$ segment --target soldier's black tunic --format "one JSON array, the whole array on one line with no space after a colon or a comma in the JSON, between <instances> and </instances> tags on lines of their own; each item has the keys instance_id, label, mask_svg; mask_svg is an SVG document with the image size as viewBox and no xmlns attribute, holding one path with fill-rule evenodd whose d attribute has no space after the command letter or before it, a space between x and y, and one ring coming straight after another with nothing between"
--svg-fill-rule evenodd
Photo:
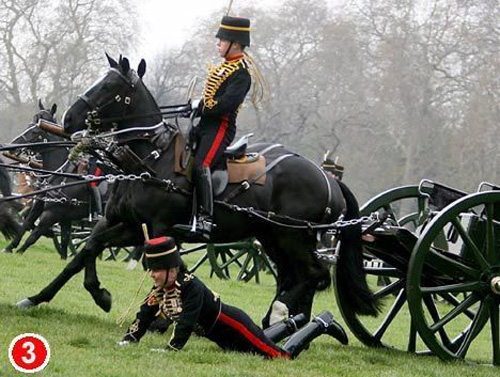
<instances>
[{"instance_id":1,"label":"soldier's black tunic","mask_svg":"<svg viewBox=\"0 0 500 377\"><path fill-rule=\"evenodd\" d=\"M197 130L198 143L195 158L195 168L207 167L214 168L220 165L223 152L232 142L236 133L236 120L239 109L245 98L251 86L251 76L248 70L248 66L242 54L228 59L218 66L210 67L200 108L201 118Z\"/></svg>"},{"instance_id":2,"label":"soldier's black tunic","mask_svg":"<svg viewBox=\"0 0 500 377\"><path fill-rule=\"evenodd\" d=\"M146 301L141 307L135 320L129 328L123 340L138 342L145 333L152 321L159 315L166 316L175 322L175 328L168 345L169 349L178 350L182 349L193 332L205 337L215 342L224 349L256 353L271 358L280 357L289 358L289 353L283 350L266 337L262 329L255 324L246 313L239 309L222 303L219 296L208 288L198 278L191 274L180 272L173 287L162 290L152 289Z\"/></svg>"}]
</instances>

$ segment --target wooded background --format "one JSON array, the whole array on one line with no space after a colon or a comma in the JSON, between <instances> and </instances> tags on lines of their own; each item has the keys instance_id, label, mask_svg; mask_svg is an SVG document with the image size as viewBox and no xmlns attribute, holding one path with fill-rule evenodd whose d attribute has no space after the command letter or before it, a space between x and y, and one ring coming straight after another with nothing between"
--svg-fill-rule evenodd
<instances>
[{"instance_id":1,"label":"wooded background","mask_svg":"<svg viewBox=\"0 0 500 377\"><path fill-rule=\"evenodd\" d=\"M417 184L421 178L430 178L471 192L484 180L500 184L499 69L499 0L348 0L340 7L323 0L288 0L271 11L267 8L234 6L232 14L252 18L252 45L248 52L254 57L269 85L270 99L268 106L255 107L248 99L238 119L238 135L254 131L253 141L279 142L319 163L326 149L332 150L346 169L345 180L362 201L387 188L405 184ZM138 2L131 0L0 0L0 142L7 142L28 125L40 97L48 107L56 101L61 113L93 82L108 69L104 51L115 57L138 52L141 25L136 16ZM198 21L192 37L179 48L159 50L154 59L149 61L145 81L160 104L184 102L188 82L195 74L204 80L208 63L217 63L214 35L224 10ZM199 83L196 94L201 95L203 83Z\"/></svg>"}]
</instances>

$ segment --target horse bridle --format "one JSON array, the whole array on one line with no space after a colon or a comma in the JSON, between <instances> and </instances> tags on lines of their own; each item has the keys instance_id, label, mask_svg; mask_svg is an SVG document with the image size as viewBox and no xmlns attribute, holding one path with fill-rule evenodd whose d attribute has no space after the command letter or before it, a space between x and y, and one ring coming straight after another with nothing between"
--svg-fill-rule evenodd
<instances>
[{"instance_id":1,"label":"horse bridle","mask_svg":"<svg viewBox=\"0 0 500 377\"><path fill-rule=\"evenodd\" d=\"M132 102L132 99L136 89L136 85L139 80L139 76L133 70L129 70L130 74L124 75L118 68L111 68L110 72L115 74L127 84L128 88L123 96L118 94L110 100L102 104L99 103L89 98L86 93L78 96L78 98L84 102L90 110L87 113L87 117L85 120L85 124L91 129L95 131L103 124L108 123L112 123L110 128L117 127L117 122L128 118L126 114L129 109ZM123 111L121 116L114 117L102 118L100 115L104 109L112 105L123 103Z\"/></svg>"}]
</instances>

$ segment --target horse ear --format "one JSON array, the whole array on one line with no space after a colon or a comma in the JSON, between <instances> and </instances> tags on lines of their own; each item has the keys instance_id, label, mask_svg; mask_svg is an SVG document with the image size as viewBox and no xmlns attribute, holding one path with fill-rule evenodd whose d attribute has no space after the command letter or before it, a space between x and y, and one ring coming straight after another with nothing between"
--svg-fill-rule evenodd
<instances>
[{"instance_id":1,"label":"horse ear","mask_svg":"<svg viewBox=\"0 0 500 377\"><path fill-rule=\"evenodd\" d=\"M120 65L122 69L122 73L126 75L130 69L130 65L129 60L125 57L123 57L120 61Z\"/></svg>"},{"instance_id":2,"label":"horse ear","mask_svg":"<svg viewBox=\"0 0 500 377\"><path fill-rule=\"evenodd\" d=\"M139 64L137 72L139 77L142 79L146 71L146 61L143 59L142 58Z\"/></svg>"},{"instance_id":3,"label":"horse ear","mask_svg":"<svg viewBox=\"0 0 500 377\"><path fill-rule=\"evenodd\" d=\"M118 64L114 59L109 56L107 52L105 52L105 54L109 63L112 68L116 68L118 65Z\"/></svg>"},{"instance_id":4,"label":"horse ear","mask_svg":"<svg viewBox=\"0 0 500 377\"><path fill-rule=\"evenodd\" d=\"M42 99L39 99L38 104L40 110L45 110L44 106L41 100Z\"/></svg>"},{"instance_id":5,"label":"horse ear","mask_svg":"<svg viewBox=\"0 0 500 377\"><path fill-rule=\"evenodd\" d=\"M58 104L54 103L51 108L50 112L53 116L56 113L57 109L57 105Z\"/></svg>"}]
</instances>

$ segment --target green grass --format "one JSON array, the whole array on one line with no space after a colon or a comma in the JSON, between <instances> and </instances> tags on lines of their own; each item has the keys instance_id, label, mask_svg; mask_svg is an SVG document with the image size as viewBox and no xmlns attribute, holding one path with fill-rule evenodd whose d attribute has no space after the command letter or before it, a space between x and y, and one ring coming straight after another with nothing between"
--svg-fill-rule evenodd
<instances>
[{"instance_id":1,"label":"green grass","mask_svg":"<svg viewBox=\"0 0 500 377\"><path fill-rule=\"evenodd\" d=\"M139 269L129 272L121 262L98 262L98 271L102 285L113 293L113 306L110 313L105 313L95 305L91 297L83 287L83 274L79 274L71 280L51 302L29 310L20 310L13 306L18 300L36 293L57 275L65 265L58 257L48 241L29 250L25 255L0 254L0 376L21 376L9 364L7 356L8 345L15 336L24 332L34 332L42 334L50 342L52 357L49 366L38 375L53 376L170 376L347 376L352 377L363 376L500 376L500 370L489 366L473 365L461 362L445 363L434 357L420 357L403 352L366 348L350 334L350 346L343 346L327 336L320 337L296 360L264 360L257 356L222 351L214 344L203 338L192 337L182 352L162 354L150 352L151 348L165 345L170 336L147 334L139 345L122 348L116 346L133 317L135 310L129 316L122 329L115 323L133 299L144 273ZM208 277L209 269L204 265L197 274L206 284L219 293L225 302L243 308L258 324L265 313L274 293L274 286L270 276L264 275L262 284L223 281ZM332 290L320 294L315 298L314 313L329 308L341 321ZM141 296L146 294L150 286L148 279L141 292ZM188 256L188 263L193 264L199 254Z\"/></svg>"}]
</instances>

